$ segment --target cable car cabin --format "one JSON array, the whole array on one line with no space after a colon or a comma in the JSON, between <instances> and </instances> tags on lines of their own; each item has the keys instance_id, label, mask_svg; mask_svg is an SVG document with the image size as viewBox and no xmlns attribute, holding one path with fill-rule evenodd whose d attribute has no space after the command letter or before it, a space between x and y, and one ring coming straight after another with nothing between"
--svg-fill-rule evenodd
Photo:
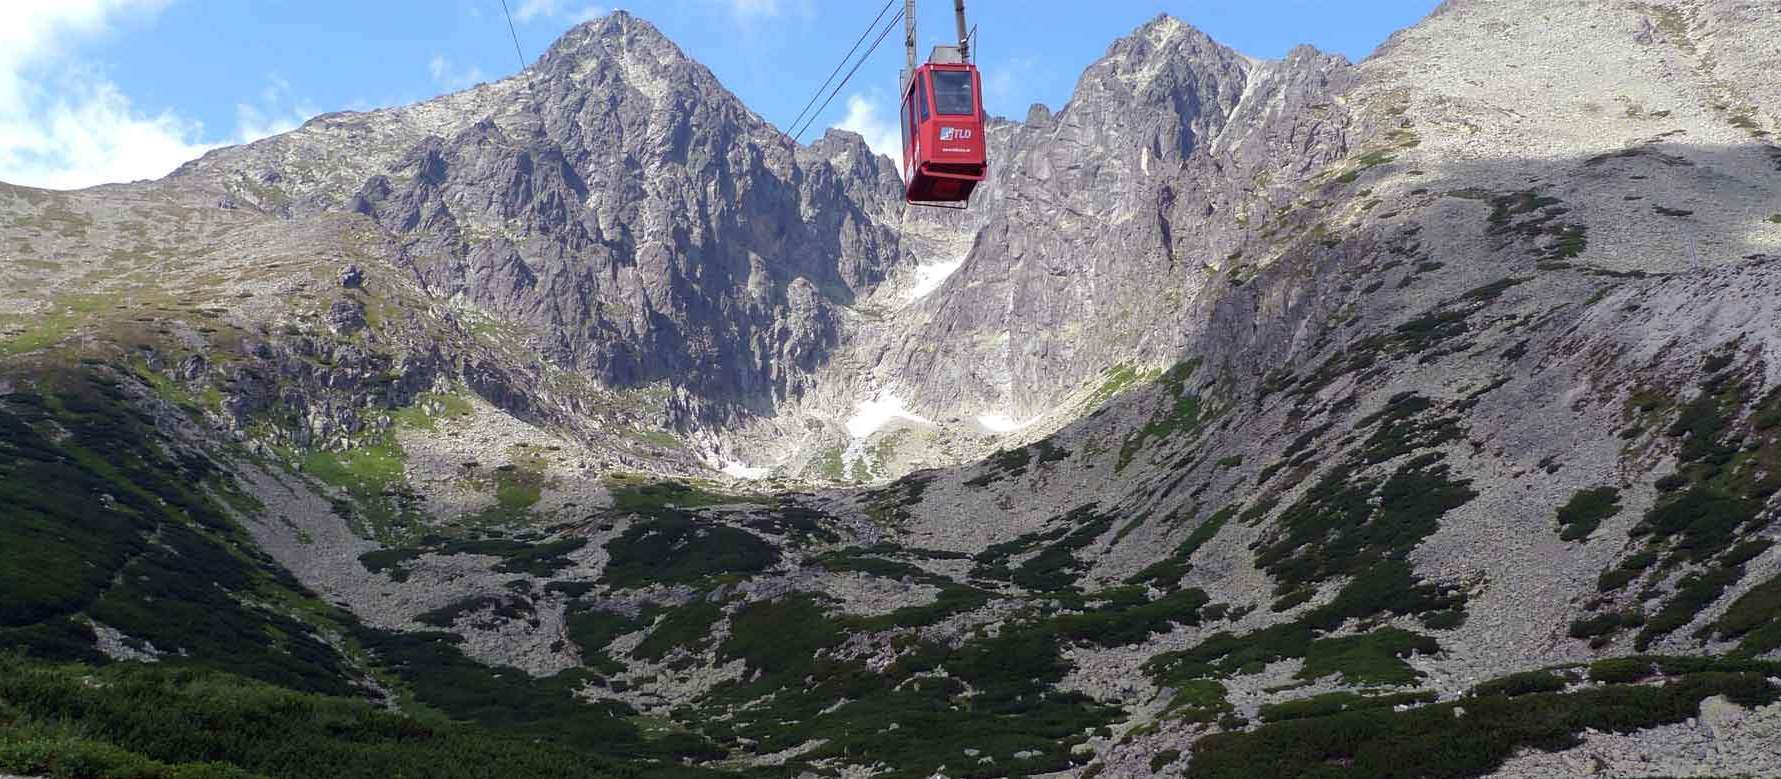
<instances>
[{"instance_id":1,"label":"cable car cabin","mask_svg":"<svg viewBox=\"0 0 1781 779\"><path fill-rule=\"evenodd\" d=\"M980 79L975 65L960 61L945 62L938 48L932 61L915 68L904 89L902 113L904 176L908 203L966 203L976 185L984 179L987 167Z\"/></svg>"}]
</instances>

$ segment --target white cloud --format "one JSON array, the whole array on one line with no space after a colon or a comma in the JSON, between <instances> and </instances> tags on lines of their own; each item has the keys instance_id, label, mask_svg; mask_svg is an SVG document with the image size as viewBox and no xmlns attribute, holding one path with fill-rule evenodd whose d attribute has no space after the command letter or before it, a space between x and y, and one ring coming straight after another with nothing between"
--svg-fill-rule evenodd
<instances>
[{"instance_id":1,"label":"white cloud","mask_svg":"<svg viewBox=\"0 0 1781 779\"><path fill-rule=\"evenodd\" d=\"M592 19L605 14L607 10L602 6L595 4L582 5L577 9L577 3L560 0L523 0L514 12L514 17L517 22L524 23L537 19L553 19L566 17L571 23L578 23Z\"/></svg>"},{"instance_id":2,"label":"white cloud","mask_svg":"<svg viewBox=\"0 0 1781 779\"><path fill-rule=\"evenodd\" d=\"M231 142L245 143L294 130L310 117L318 113L313 107L300 103L290 108L280 108L292 100L290 83L277 74L269 74L267 86L260 91L260 105L243 102L236 103L237 131Z\"/></svg>"},{"instance_id":3,"label":"white cloud","mask_svg":"<svg viewBox=\"0 0 1781 779\"><path fill-rule=\"evenodd\" d=\"M463 89L489 80L479 67L473 66L463 69L455 68L449 59L441 55L435 55L428 64L428 71L433 81L443 88L454 91Z\"/></svg>"},{"instance_id":4,"label":"white cloud","mask_svg":"<svg viewBox=\"0 0 1781 779\"><path fill-rule=\"evenodd\" d=\"M558 12L559 0L524 0L513 14L519 22L524 23L541 16L546 17L555 16Z\"/></svg>"},{"instance_id":5,"label":"white cloud","mask_svg":"<svg viewBox=\"0 0 1781 779\"><path fill-rule=\"evenodd\" d=\"M1030 106L1035 84L1044 83L1041 72L1041 61L1034 57L1012 57L986 69L983 78L986 108L993 113L998 110L1016 112L1008 114L1019 120L1024 120L1026 107ZM1022 100L1028 101L1025 105L1017 104Z\"/></svg>"},{"instance_id":6,"label":"white cloud","mask_svg":"<svg viewBox=\"0 0 1781 779\"><path fill-rule=\"evenodd\" d=\"M858 94L848 96L846 116L834 127L860 134L873 151L891 157L899 171L902 167L902 138L896 114L885 115L880 113L878 101Z\"/></svg>"},{"instance_id":7,"label":"white cloud","mask_svg":"<svg viewBox=\"0 0 1781 779\"><path fill-rule=\"evenodd\" d=\"M221 144L206 140L203 124L166 110L154 115L143 111L96 67L72 56L75 43L103 36L118 17L157 14L166 0L8 0L0 5L0 181L62 190L159 176ZM283 111L276 106L288 97L289 85L273 75L258 104L237 104L237 129L230 142L242 142L292 128L303 119L299 110Z\"/></svg>"},{"instance_id":8,"label":"white cloud","mask_svg":"<svg viewBox=\"0 0 1781 779\"><path fill-rule=\"evenodd\" d=\"M258 107L247 103L237 103L237 133L233 139L234 143L245 143L294 130L302 124L314 112L306 111L295 111L282 116L270 114Z\"/></svg>"},{"instance_id":9,"label":"white cloud","mask_svg":"<svg viewBox=\"0 0 1781 779\"><path fill-rule=\"evenodd\" d=\"M779 14L780 8L778 0L729 0L729 3L737 14L747 16L770 16Z\"/></svg>"}]
</instances>

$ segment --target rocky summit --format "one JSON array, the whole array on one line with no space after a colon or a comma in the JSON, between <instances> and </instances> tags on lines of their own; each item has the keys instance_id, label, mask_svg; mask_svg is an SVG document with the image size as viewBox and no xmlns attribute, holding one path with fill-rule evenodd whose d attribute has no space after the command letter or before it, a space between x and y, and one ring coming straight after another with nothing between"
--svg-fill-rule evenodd
<instances>
[{"instance_id":1,"label":"rocky summit","mask_svg":"<svg viewBox=\"0 0 1781 779\"><path fill-rule=\"evenodd\" d=\"M1167 15L1136 28L1083 73L1068 104L989 124L990 177L963 213L906 208L895 164L840 130L803 147L764 121L646 21L620 11L575 27L519 75L406 107L319 116L290 133L205 154L164 179L66 192L0 186L0 771L39 776L1475 777L1781 775L1781 85L1781 14L1754 0L1450 0L1359 64L1303 46L1277 62L1248 58Z\"/></svg>"}]
</instances>

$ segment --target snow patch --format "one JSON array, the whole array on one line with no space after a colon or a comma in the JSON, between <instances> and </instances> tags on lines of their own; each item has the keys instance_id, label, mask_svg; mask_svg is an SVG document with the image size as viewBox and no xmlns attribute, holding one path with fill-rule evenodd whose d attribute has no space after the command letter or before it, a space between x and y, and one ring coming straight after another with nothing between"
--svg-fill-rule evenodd
<instances>
[{"instance_id":1,"label":"snow patch","mask_svg":"<svg viewBox=\"0 0 1781 779\"><path fill-rule=\"evenodd\" d=\"M910 301L917 300L931 293L939 288L947 278L959 269L967 257L961 256L957 260L918 266L916 270L916 282L910 292Z\"/></svg>"},{"instance_id":2,"label":"snow patch","mask_svg":"<svg viewBox=\"0 0 1781 779\"><path fill-rule=\"evenodd\" d=\"M1037 418L1024 421L1017 421L1004 414L987 414L976 417L977 422L986 429L998 433L1007 433L1022 429L1036 422Z\"/></svg>"},{"instance_id":3,"label":"snow patch","mask_svg":"<svg viewBox=\"0 0 1781 779\"><path fill-rule=\"evenodd\" d=\"M881 392L872 400L862 402L858 405L856 413L846 420L845 426L850 436L856 439L864 439L896 419L903 419L923 424L933 424L930 420L909 412L904 402L893 393Z\"/></svg>"},{"instance_id":4,"label":"snow patch","mask_svg":"<svg viewBox=\"0 0 1781 779\"><path fill-rule=\"evenodd\" d=\"M773 469L769 466L748 466L739 461L726 460L721 468L722 472L735 478L747 480L758 480L766 478Z\"/></svg>"}]
</instances>

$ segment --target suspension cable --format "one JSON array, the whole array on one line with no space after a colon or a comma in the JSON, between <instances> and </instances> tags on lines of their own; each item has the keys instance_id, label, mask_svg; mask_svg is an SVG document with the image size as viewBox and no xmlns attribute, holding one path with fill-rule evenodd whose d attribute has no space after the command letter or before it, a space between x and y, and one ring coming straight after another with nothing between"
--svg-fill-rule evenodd
<instances>
[{"instance_id":1,"label":"suspension cable","mask_svg":"<svg viewBox=\"0 0 1781 779\"><path fill-rule=\"evenodd\" d=\"M518 58L519 65L522 72L526 67L526 63L506 0L501 0L501 5L510 31L510 35Z\"/></svg>"},{"instance_id":2,"label":"suspension cable","mask_svg":"<svg viewBox=\"0 0 1781 779\"><path fill-rule=\"evenodd\" d=\"M847 63L865 40L874 30L896 0L888 0L874 19L862 33L850 49L841 59L825 80L813 93L811 97L800 111L798 115L787 127L795 127L805 118L805 114L828 87L835 77Z\"/></svg>"},{"instance_id":3,"label":"suspension cable","mask_svg":"<svg viewBox=\"0 0 1781 779\"><path fill-rule=\"evenodd\" d=\"M540 118L540 124L535 127L533 131L535 135L543 133L542 117L543 113L539 104L539 97L531 73L528 68L506 0L501 0L501 5L509 30L519 64L519 74L524 76L526 83L526 92L533 115Z\"/></svg>"},{"instance_id":4,"label":"suspension cable","mask_svg":"<svg viewBox=\"0 0 1781 779\"><path fill-rule=\"evenodd\" d=\"M902 21L904 13L900 11L884 28L867 51L863 53L845 77L837 84L814 114L810 115L803 127L797 130L792 137L796 143L828 106L834 98L859 70L898 23Z\"/></svg>"}]
</instances>

